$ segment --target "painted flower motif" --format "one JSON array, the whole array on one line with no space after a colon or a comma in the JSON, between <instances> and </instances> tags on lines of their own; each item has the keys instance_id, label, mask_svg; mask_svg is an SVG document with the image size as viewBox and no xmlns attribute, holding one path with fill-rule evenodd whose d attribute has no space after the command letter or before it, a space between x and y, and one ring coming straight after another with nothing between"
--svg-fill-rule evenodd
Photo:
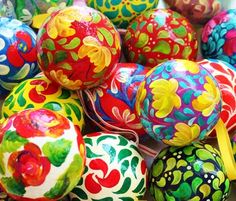
<instances>
[{"instance_id":1,"label":"painted flower motif","mask_svg":"<svg viewBox=\"0 0 236 201\"><path fill-rule=\"evenodd\" d=\"M48 80L48 83L44 78L40 79L33 80L29 83L34 86L36 86L30 90L29 93L30 100L31 100L36 103L43 103L46 99L46 95L48 95L56 93L58 90L59 86L52 83Z\"/></svg>"},{"instance_id":2,"label":"painted flower motif","mask_svg":"<svg viewBox=\"0 0 236 201\"><path fill-rule=\"evenodd\" d=\"M139 122L139 124L132 123L135 119L136 117L134 113L131 113L129 109L125 109L122 115L121 115L118 107L113 107L112 110L113 115L115 116L117 120L130 128L135 129L141 129L142 127L142 126Z\"/></svg>"},{"instance_id":3,"label":"painted flower motif","mask_svg":"<svg viewBox=\"0 0 236 201\"><path fill-rule=\"evenodd\" d=\"M236 48L235 45L231 45L234 44L236 44L236 40L235 35L236 35L236 31L235 29L231 29L233 30L229 30L226 34L225 36L226 38L225 43L223 47L224 52L229 56L233 56L236 52Z\"/></svg>"},{"instance_id":4,"label":"painted flower motif","mask_svg":"<svg viewBox=\"0 0 236 201\"><path fill-rule=\"evenodd\" d=\"M86 176L85 181L85 186L86 188L90 193L97 194L102 190L102 187L111 188L115 186L119 183L120 179L120 172L116 169L112 169L108 174L109 169L106 163L101 159L92 159L89 164L89 168L91 168L91 173ZM98 174L95 172L99 170L99 174ZM100 170L103 173L101 174L100 175Z\"/></svg>"},{"instance_id":5,"label":"painted flower motif","mask_svg":"<svg viewBox=\"0 0 236 201\"><path fill-rule=\"evenodd\" d=\"M144 100L147 94L147 90L145 88L145 83L147 82L143 81L140 85L138 89L136 97L136 101L135 105L136 111L138 115L141 115L141 109L140 105Z\"/></svg>"},{"instance_id":6,"label":"painted flower motif","mask_svg":"<svg viewBox=\"0 0 236 201\"><path fill-rule=\"evenodd\" d=\"M26 110L18 115L17 115L13 121L13 125L19 135L25 138L35 137L38 136L42 136L57 137L63 135L65 129L69 129L70 127L68 120L64 117L52 111L44 109L39 109L41 110Z\"/></svg>"},{"instance_id":7,"label":"painted flower motif","mask_svg":"<svg viewBox=\"0 0 236 201\"><path fill-rule=\"evenodd\" d=\"M163 140L163 142L171 146L183 146L187 145L191 143L196 139L198 138L200 133L200 129L199 125L195 124L194 124L191 126L188 125L184 123L178 123L175 126L175 130L176 128L177 132L175 132L174 138L170 140Z\"/></svg>"},{"instance_id":8,"label":"painted flower motif","mask_svg":"<svg viewBox=\"0 0 236 201\"><path fill-rule=\"evenodd\" d=\"M19 68L23 66L25 62L36 62L36 48L33 44L32 37L29 33L21 31L17 31L15 35L16 39L16 42L10 45L6 53L9 63L15 67Z\"/></svg>"},{"instance_id":9,"label":"painted flower motif","mask_svg":"<svg viewBox=\"0 0 236 201\"><path fill-rule=\"evenodd\" d=\"M50 75L52 79L57 81L58 83L66 88L71 90L75 90L81 87L82 85L82 81L80 80L73 81L73 80L68 79L67 74L66 76L63 72L63 70L57 70L59 71L52 70L51 72L50 70Z\"/></svg>"},{"instance_id":10,"label":"painted flower motif","mask_svg":"<svg viewBox=\"0 0 236 201\"><path fill-rule=\"evenodd\" d=\"M111 91L113 94L117 94L119 90L118 89L118 85L117 87L116 80L119 83L126 83L128 80L130 76L126 71L122 71L122 69L120 70L116 73L114 75L112 80L111 81Z\"/></svg>"},{"instance_id":11,"label":"painted flower motif","mask_svg":"<svg viewBox=\"0 0 236 201\"><path fill-rule=\"evenodd\" d=\"M200 69L198 64L195 62L190 61L186 60L177 60L176 64L174 65L176 65L175 70L180 71L188 71L193 74L195 74L199 73Z\"/></svg>"},{"instance_id":12,"label":"painted flower motif","mask_svg":"<svg viewBox=\"0 0 236 201\"><path fill-rule=\"evenodd\" d=\"M192 101L192 105L195 110L200 111L201 111L203 116L210 116L216 106L220 102L221 98L220 92L213 80L208 76L206 76L206 81L208 82L204 84L204 89L207 90L202 93L202 94Z\"/></svg>"},{"instance_id":13,"label":"painted flower motif","mask_svg":"<svg viewBox=\"0 0 236 201\"><path fill-rule=\"evenodd\" d=\"M110 50L106 47L102 46L101 45L97 39L91 36L88 36L83 39L83 45L79 48L78 55L80 59L86 57L87 55L90 59L90 63L91 61L96 67L95 69L94 67L94 72L97 73L101 72L104 68L109 66L111 62L111 54Z\"/></svg>"},{"instance_id":14,"label":"painted flower motif","mask_svg":"<svg viewBox=\"0 0 236 201\"><path fill-rule=\"evenodd\" d=\"M32 143L28 143L24 146L24 150L19 151L17 152L13 152L10 156L8 162L8 167L11 172L12 172L13 176L17 181L21 181L24 185L25 186L37 186L41 185L44 181L50 170L50 162L47 158L47 157L42 156L42 154L40 148L36 145Z\"/></svg>"},{"instance_id":15,"label":"painted flower motif","mask_svg":"<svg viewBox=\"0 0 236 201\"><path fill-rule=\"evenodd\" d=\"M152 107L157 110L156 115L156 117L161 118L163 118L169 115L172 111L174 107L178 109L181 105L181 99L176 92L178 89L178 82L176 79L172 78L170 80L160 79L154 81L150 84L150 88L152 88L151 93L152 91L153 96L153 100Z\"/></svg>"}]
</instances>

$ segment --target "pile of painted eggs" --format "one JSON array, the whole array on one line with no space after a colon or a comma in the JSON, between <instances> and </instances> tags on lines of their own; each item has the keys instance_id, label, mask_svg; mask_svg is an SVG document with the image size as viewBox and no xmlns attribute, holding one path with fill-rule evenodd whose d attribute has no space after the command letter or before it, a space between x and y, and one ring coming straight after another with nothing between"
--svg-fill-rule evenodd
<instances>
[{"instance_id":1,"label":"pile of painted eggs","mask_svg":"<svg viewBox=\"0 0 236 201\"><path fill-rule=\"evenodd\" d=\"M223 10L221 1L176 1L166 0L170 9L157 8L158 0L132 0L44 1L19 1L1 3L8 8L1 13L0 24L0 94L4 98L1 109L0 134L0 189L5 200L36 201L68 200L75 201L134 201L146 199L150 194L156 201L189 200L195 201L226 200L230 195L230 180L236 180L236 175L228 170L235 161L225 161L236 154L235 137L229 140L236 132L236 61L234 43L236 36L235 10ZM23 22L31 24L33 18L44 15L48 17L41 25L37 33ZM222 134L228 141L224 144L219 142L220 151L227 150L222 154L205 139L216 136L220 139ZM197 33L195 24L202 24L202 33ZM158 153L159 147L167 146Z\"/></svg>"}]
</instances>

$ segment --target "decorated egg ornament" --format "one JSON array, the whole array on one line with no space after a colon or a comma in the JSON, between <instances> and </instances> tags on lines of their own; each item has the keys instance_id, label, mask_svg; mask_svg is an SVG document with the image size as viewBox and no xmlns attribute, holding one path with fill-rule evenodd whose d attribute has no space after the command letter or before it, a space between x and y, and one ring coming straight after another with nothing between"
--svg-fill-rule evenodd
<instances>
[{"instance_id":1,"label":"decorated egg ornament","mask_svg":"<svg viewBox=\"0 0 236 201\"><path fill-rule=\"evenodd\" d=\"M127 0L129 1L121 0L112 0L108 1L104 0L87 0L87 5L96 9L100 11L108 17L117 27L122 28L127 28L127 27L132 20L139 15L147 10L154 8L156 8L158 3L158 0Z\"/></svg>"},{"instance_id":2,"label":"decorated egg ornament","mask_svg":"<svg viewBox=\"0 0 236 201\"><path fill-rule=\"evenodd\" d=\"M84 125L83 110L79 99L76 93L65 89L47 79L43 74L40 77L29 79L22 82L14 88L10 94L6 98L3 103L1 113L2 117L6 118L17 112L21 111L28 108L34 108L38 109L43 108L49 109L57 112L63 115L69 119L82 130Z\"/></svg>"},{"instance_id":3,"label":"decorated egg ornament","mask_svg":"<svg viewBox=\"0 0 236 201\"><path fill-rule=\"evenodd\" d=\"M0 142L1 150L0 148L1 161L0 184L4 191L15 200L30 201L48 201L57 200L63 197L71 191L76 185L80 179L84 169L85 161L85 148L83 139L81 133L75 129L73 123L63 116L53 111L45 109L28 109L11 116L2 124L0 130L1 138Z\"/></svg>"},{"instance_id":4,"label":"decorated egg ornament","mask_svg":"<svg viewBox=\"0 0 236 201\"><path fill-rule=\"evenodd\" d=\"M149 69L142 66L138 64L126 63L118 63L115 68L112 74L106 82L98 87L90 89L86 93L89 103L87 106L89 114L94 120L98 122L101 120L105 126L109 129L129 129L133 130L139 134L142 135L146 133L143 128L137 115L135 108L135 100L138 87L140 83L144 78Z\"/></svg>"},{"instance_id":5,"label":"decorated egg ornament","mask_svg":"<svg viewBox=\"0 0 236 201\"><path fill-rule=\"evenodd\" d=\"M207 59L207 58L216 59L222 60L229 63L234 66L234 69L236 69L236 57L235 59L236 52L235 48L236 44L236 24L235 20L236 14L236 9L232 9L230 10L222 11L217 15L210 20L209 21L205 26L202 32L202 43L201 48L203 57Z\"/></svg>"},{"instance_id":6,"label":"decorated egg ornament","mask_svg":"<svg viewBox=\"0 0 236 201\"><path fill-rule=\"evenodd\" d=\"M6 18L4 17L0 17L0 53L1 57L0 62L0 95L5 95L9 93L15 85L24 80L33 77L40 71L37 65L36 48L36 36L32 29L27 25L15 19Z\"/></svg>"},{"instance_id":7,"label":"decorated egg ornament","mask_svg":"<svg viewBox=\"0 0 236 201\"><path fill-rule=\"evenodd\" d=\"M75 200L87 201L94 200L107 200L111 201L126 200L134 201L142 199L146 190L147 168L144 160L135 144L122 136L109 133L99 132L85 135L84 139L86 146L86 166L85 171L80 181L70 194L70 199Z\"/></svg>"},{"instance_id":8,"label":"decorated egg ornament","mask_svg":"<svg viewBox=\"0 0 236 201\"><path fill-rule=\"evenodd\" d=\"M78 6L71 6L53 13L46 21L40 29L37 38L38 61L41 69L49 79L68 89L73 90L89 88L97 86L107 79L111 72L114 66L118 61L120 57L121 47L121 43L119 34L108 18L98 11L88 7Z\"/></svg>"},{"instance_id":9,"label":"decorated egg ornament","mask_svg":"<svg viewBox=\"0 0 236 201\"><path fill-rule=\"evenodd\" d=\"M160 63L170 59L180 59L195 60L197 55L197 51L198 45L196 37L196 33L192 26L186 18L176 12L169 9L154 9L145 12L132 21L128 27L124 37L124 53L126 58L129 62L138 63L149 67L153 67Z\"/></svg>"},{"instance_id":10,"label":"decorated egg ornament","mask_svg":"<svg viewBox=\"0 0 236 201\"><path fill-rule=\"evenodd\" d=\"M189 200L208 201L208 200L215 201L224 201L229 197L230 189L230 181L227 176L223 163L218 151L209 144L202 144L196 143L185 147L168 147L162 150L154 160L149 175L150 191L156 201L170 201L174 200L183 201Z\"/></svg>"},{"instance_id":11,"label":"decorated egg ornament","mask_svg":"<svg viewBox=\"0 0 236 201\"><path fill-rule=\"evenodd\" d=\"M183 146L189 144L194 141L203 140L214 127L219 119L221 108L221 96L220 91L216 82L212 75L200 65L195 62L184 60L170 60L155 67L148 72L144 80L140 85L137 93L136 102L136 108L142 124L147 133L157 141L162 141L167 144L174 146Z\"/></svg>"}]
</instances>

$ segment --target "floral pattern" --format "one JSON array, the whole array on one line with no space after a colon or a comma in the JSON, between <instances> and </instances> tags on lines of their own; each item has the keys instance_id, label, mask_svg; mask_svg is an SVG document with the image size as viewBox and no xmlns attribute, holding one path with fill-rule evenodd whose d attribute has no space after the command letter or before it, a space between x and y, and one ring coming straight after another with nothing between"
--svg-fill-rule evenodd
<instances>
[{"instance_id":1,"label":"floral pattern","mask_svg":"<svg viewBox=\"0 0 236 201\"><path fill-rule=\"evenodd\" d=\"M78 185L72 191L69 195L72 200L84 201L95 200L109 200L114 201L126 199L127 200L134 201L142 199L145 193L146 187L147 168L144 160L134 143L119 135L115 135L111 133L97 132L84 136L84 140L86 144L86 154L87 158L85 171Z\"/></svg>"},{"instance_id":2,"label":"floral pattern","mask_svg":"<svg viewBox=\"0 0 236 201\"><path fill-rule=\"evenodd\" d=\"M13 88L15 86L22 81L31 78L37 74L41 70L37 67L36 46L36 36L32 29L28 26L15 19L6 18L2 17L0 20L0 27L2 31L0 31L0 95L7 95Z\"/></svg>"},{"instance_id":3,"label":"floral pattern","mask_svg":"<svg viewBox=\"0 0 236 201\"><path fill-rule=\"evenodd\" d=\"M141 83L136 96L136 108L142 124L147 133L156 140L165 142L172 145L179 146L185 145L191 143L192 141L203 140L215 126L220 116L222 102L219 88L216 81L211 74L200 65L194 62L185 60L172 60L163 63L151 69ZM195 68L190 70L191 65ZM182 129L179 128L181 124ZM190 67L186 67L188 64Z\"/></svg>"},{"instance_id":4,"label":"floral pattern","mask_svg":"<svg viewBox=\"0 0 236 201\"><path fill-rule=\"evenodd\" d=\"M6 98L3 103L1 113L2 117L6 118L10 116L19 111L30 108L34 108L38 109L43 108L49 109L57 112L67 117L77 126L82 130L84 126L84 118L82 106L78 97L75 92L69 91L52 82L43 75L40 75L39 77L26 80L21 83L16 87L12 91Z\"/></svg>"},{"instance_id":5,"label":"floral pattern","mask_svg":"<svg viewBox=\"0 0 236 201\"><path fill-rule=\"evenodd\" d=\"M39 30L37 41L37 55L39 66L48 78L66 88L71 90L86 89L98 86L108 78L115 65L119 61L121 50L121 40L118 32L108 18L101 13L89 7L85 7L71 6L53 13L47 20Z\"/></svg>"},{"instance_id":6,"label":"floral pattern","mask_svg":"<svg viewBox=\"0 0 236 201\"><path fill-rule=\"evenodd\" d=\"M143 13L130 23L125 34L123 44L124 42L124 54L127 60L127 61L144 65L144 66L153 67L159 64L168 60L174 59L178 59L195 60L197 55L198 44L197 42L196 33L192 26L187 19L176 12L169 9L153 9Z\"/></svg>"},{"instance_id":7,"label":"floral pattern","mask_svg":"<svg viewBox=\"0 0 236 201\"><path fill-rule=\"evenodd\" d=\"M230 182L226 174L222 159L221 159L218 151L209 144L203 144L198 143L184 147L168 147L164 149L158 154L154 160L151 168L149 177L150 191L156 201L175 200L199 200L203 201L212 200L212 201L225 200L229 197L230 189Z\"/></svg>"},{"instance_id":8,"label":"floral pattern","mask_svg":"<svg viewBox=\"0 0 236 201\"><path fill-rule=\"evenodd\" d=\"M85 146L80 131L74 127L73 123L63 116L46 109L29 109L20 112L6 119L2 126L4 127L0 146L0 154L1 158L0 163L0 184L4 191L8 193L9 196L16 200L39 201L48 201L62 198L72 190L80 179L84 169L85 161ZM56 123L61 121L61 126ZM37 128L35 128L36 122L37 124ZM22 122L23 118L26 121Z\"/></svg>"},{"instance_id":9,"label":"floral pattern","mask_svg":"<svg viewBox=\"0 0 236 201\"><path fill-rule=\"evenodd\" d=\"M127 28L127 27L131 21L139 15L147 10L154 8L156 8L158 3L158 0L129 0L128 2L124 0L109 0L111 1L105 0L95 0L97 1L91 0L87 0L87 5L96 9L100 11L106 15L117 27L122 28Z\"/></svg>"},{"instance_id":10,"label":"floral pattern","mask_svg":"<svg viewBox=\"0 0 236 201\"><path fill-rule=\"evenodd\" d=\"M231 10L221 12L210 20L209 21L205 26L202 32L202 43L201 48L203 57L207 59L209 58L214 59L218 59L229 63L234 66L235 70L236 62L235 56L236 52L235 45L233 44L236 44L235 35L235 31L236 25L234 21L236 15L236 11L235 9L231 9Z\"/></svg>"},{"instance_id":11,"label":"floral pattern","mask_svg":"<svg viewBox=\"0 0 236 201\"><path fill-rule=\"evenodd\" d=\"M106 82L106 83L95 88L91 89L85 93L88 101L87 108L89 115L96 121L100 124L104 124L106 128L111 129L130 129L135 131L140 135L146 134L138 118L137 113L135 109L135 99L138 87L141 81L144 79L145 75L148 71L148 69L140 65L135 64L123 63L118 63L110 77ZM105 123L102 122L98 119L102 119Z\"/></svg>"}]
</instances>

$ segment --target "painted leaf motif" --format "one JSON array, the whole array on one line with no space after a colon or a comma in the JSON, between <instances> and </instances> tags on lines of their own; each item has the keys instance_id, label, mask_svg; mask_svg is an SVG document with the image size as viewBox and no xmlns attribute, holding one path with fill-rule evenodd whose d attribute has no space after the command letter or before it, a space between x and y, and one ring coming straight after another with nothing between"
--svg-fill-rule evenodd
<instances>
[{"instance_id":1,"label":"painted leaf motif","mask_svg":"<svg viewBox=\"0 0 236 201\"><path fill-rule=\"evenodd\" d=\"M64 163L65 160L67 156L70 151L72 142L68 140L64 139L59 139L59 140L52 142L48 142L45 144L44 144L42 149L45 156L47 156L50 161L54 166L59 167L60 167L62 163Z\"/></svg>"},{"instance_id":2,"label":"painted leaf motif","mask_svg":"<svg viewBox=\"0 0 236 201\"><path fill-rule=\"evenodd\" d=\"M62 92L60 96L59 95L58 99L68 99L70 97L71 93L69 90L63 89L62 89L61 93Z\"/></svg>"},{"instance_id":3,"label":"painted leaf motif","mask_svg":"<svg viewBox=\"0 0 236 201\"><path fill-rule=\"evenodd\" d=\"M166 172L173 169L175 167L176 163L176 159L172 157L173 158L169 158L166 163L167 165L165 166L167 166L165 170L165 172Z\"/></svg>"},{"instance_id":4,"label":"painted leaf motif","mask_svg":"<svg viewBox=\"0 0 236 201\"><path fill-rule=\"evenodd\" d=\"M118 163L124 159L132 155L132 151L131 151L128 149L124 149L120 150L120 151L118 155Z\"/></svg>"},{"instance_id":5,"label":"painted leaf motif","mask_svg":"<svg viewBox=\"0 0 236 201\"><path fill-rule=\"evenodd\" d=\"M3 154L4 153L0 152L0 174L5 174L5 167L3 161Z\"/></svg>"},{"instance_id":6,"label":"painted leaf motif","mask_svg":"<svg viewBox=\"0 0 236 201\"><path fill-rule=\"evenodd\" d=\"M59 65L57 66L66 70L72 70L72 66L68 63L66 62L64 62Z\"/></svg>"},{"instance_id":7,"label":"painted leaf motif","mask_svg":"<svg viewBox=\"0 0 236 201\"><path fill-rule=\"evenodd\" d=\"M19 80L23 79L29 74L30 70L30 65L26 63L27 64L23 64L25 65L21 68L20 69L16 74L8 78L11 80Z\"/></svg>"},{"instance_id":8,"label":"painted leaf motif","mask_svg":"<svg viewBox=\"0 0 236 201\"><path fill-rule=\"evenodd\" d=\"M63 38L57 41L57 43L61 45L65 44L67 42L67 38Z\"/></svg>"},{"instance_id":9,"label":"painted leaf motif","mask_svg":"<svg viewBox=\"0 0 236 201\"><path fill-rule=\"evenodd\" d=\"M20 148L20 147L26 145L24 144L28 143L28 140L24 138L23 138L16 133L18 132L9 130L7 131L6 132L4 136L1 144L0 147L1 152L13 152Z\"/></svg>"},{"instance_id":10,"label":"painted leaf motif","mask_svg":"<svg viewBox=\"0 0 236 201\"><path fill-rule=\"evenodd\" d=\"M220 201L221 199L219 198L222 198L222 192L223 191L219 190L215 192L214 192L212 196L212 200L216 201Z\"/></svg>"},{"instance_id":11,"label":"painted leaf motif","mask_svg":"<svg viewBox=\"0 0 236 201\"><path fill-rule=\"evenodd\" d=\"M141 33L139 36L138 41L135 45L135 47L140 48L144 47L148 42L149 40L149 36L145 33Z\"/></svg>"},{"instance_id":12,"label":"painted leaf motif","mask_svg":"<svg viewBox=\"0 0 236 201\"><path fill-rule=\"evenodd\" d=\"M208 151L204 149L198 149L196 152L196 154L201 160L205 161L211 159L214 161L215 161L215 159L213 155Z\"/></svg>"},{"instance_id":13,"label":"painted leaf motif","mask_svg":"<svg viewBox=\"0 0 236 201\"><path fill-rule=\"evenodd\" d=\"M136 173L137 167L139 162L139 158L135 156L134 156L131 161L131 166L132 172L135 177L136 178L137 178Z\"/></svg>"},{"instance_id":14,"label":"painted leaf motif","mask_svg":"<svg viewBox=\"0 0 236 201\"><path fill-rule=\"evenodd\" d=\"M173 191L174 198L175 197L177 197L181 200L189 200L190 196L191 198L192 191L190 185L188 183L184 182L185 183L180 184L178 189L175 191Z\"/></svg>"},{"instance_id":15,"label":"painted leaf motif","mask_svg":"<svg viewBox=\"0 0 236 201\"><path fill-rule=\"evenodd\" d=\"M102 144L102 147L105 152L110 156L110 164L114 161L116 154L116 150L114 149L115 148L108 144Z\"/></svg>"},{"instance_id":16,"label":"painted leaf motif","mask_svg":"<svg viewBox=\"0 0 236 201\"><path fill-rule=\"evenodd\" d=\"M128 170L129 166L129 161L128 160L124 160L121 164L121 172L124 177L126 171Z\"/></svg>"},{"instance_id":17,"label":"painted leaf motif","mask_svg":"<svg viewBox=\"0 0 236 201\"><path fill-rule=\"evenodd\" d=\"M9 177L3 177L1 180L2 185L6 188L8 192L19 196L23 196L25 193L26 192L25 189L24 185L22 183L18 182L13 178Z\"/></svg>"},{"instance_id":18,"label":"painted leaf motif","mask_svg":"<svg viewBox=\"0 0 236 201\"><path fill-rule=\"evenodd\" d=\"M211 187L209 185L205 184L204 184L200 186L199 190L203 195L204 199L205 198L211 193Z\"/></svg>"},{"instance_id":19,"label":"painted leaf motif","mask_svg":"<svg viewBox=\"0 0 236 201\"><path fill-rule=\"evenodd\" d=\"M66 104L68 105L75 114L78 120L79 118L79 121L82 117L81 110L80 112L79 106L78 108L75 104L71 103Z\"/></svg>"},{"instance_id":20,"label":"painted leaf motif","mask_svg":"<svg viewBox=\"0 0 236 201\"><path fill-rule=\"evenodd\" d=\"M80 188L75 187L72 192L81 199L83 200L87 200L88 198L87 194Z\"/></svg>"},{"instance_id":21,"label":"painted leaf motif","mask_svg":"<svg viewBox=\"0 0 236 201\"><path fill-rule=\"evenodd\" d=\"M74 61L78 61L78 58L79 60L78 54L74 53L76 52L71 51L70 53L72 58Z\"/></svg>"},{"instance_id":22,"label":"painted leaf motif","mask_svg":"<svg viewBox=\"0 0 236 201\"><path fill-rule=\"evenodd\" d=\"M214 164L213 163L205 162L207 163L203 163L203 167L202 165L204 172L208 173L209 172L214 172L215 170Z\"/></svg>"},{"instance_id":23,"label":"painted leaf motif","mask_svg":"<svg viewBox=\"0 0 236 201\"><path fill-rule=\"evenodd\" d=\"M45 104L44 103L43 108L44 108L55 111L59 111L63 108L62 107L59 102L49 102Z\"/></svg>"},{"instance_id":24,"label":"painted leaf motif","mask_svg":"<svg viewBox=\"0 0 236 201\"><path fill-rule=\"evenodd\" d=\"M1 64L0 67L0 77L2 75L6 75L10 72L10 68L8 66L4 65Z\"/></svg>"},{"instance_id":25,"label":"painted leaf motif","mask_svg":"<svg viewBox=\"0 0 236 201\"><path fill-rule=\"evenodd\" d=\"M158 160L158 161L152 168L152 174L154 177L158 177L163 171L164 166L162 160Z\"/></svg>"},{"instance_id":26,"label":"painted leaf motif","mask_svg":"<svg viewBox=\"0 0 236 201\"><path fill-rule=\"evenodd\" d=\"M56 64L61 62L65 60L66 58L67 60L67 52L65 51L58 50L60 51L56 51L54 61Z\"/></svg>"},{"instance_id":27,"label":"painted leaf motif","mask_svg":"<svg viewBox=\"0 0 236 201\"><path fill-rule=\"evenodd\" d=\"M177 170L173 172L174 179L173 180L171 184L172 185L178 185L180 182L182 178L182 172L179 170Z\"/></svg>"},{"instance_id":28,"label":"painted leaf motif","mask_svg":"<svg viewBox=\"0 0 236 201\"><path fill-rule=\"evenodd\" d=\"M193 172L191 171L186 171L183 176L184 181L185 181L189 178L193 176Z\"/></svg>"},{"instance_id":29,"label":"painted leaf motif","mask_svg":"<svg viewBox=\"0 0 236 201\"><path fill-rule=\"evenodd\" d=\"M102 141L107 140L110 138L111 139L115 139L118 137L111 135L108 135L104 136L100 136L97 140L97 145L102 142Z\"/></svg>"},{"instance_id":30,"label":"painted leaf motif","mask_svg":"<svg viewBox=\"0 0 236 201\"><path fill-rule=\"evenodd\" d=\"M98 28L98 29L104 37L107 42L109 45L109 46L113 46L112 45L114 41L113 40L113 36L112 35L107 29L103 28Z\"/></svg>"},{"instance_id":31,"label":"painted leaf motif","mask_svg":"<svg viewBox=\"0 0 236 201\"><path fill-rule=\"evenodd\" d=\"M143 177L142 179L136 187L132 192L134 193L138 193L143 189L141 188L145 187L145 181Z\"/></svg>"},{"instance_id":32,"label":"painted leaf motif","mask_svg":"<svg viewBox=\"0 0 236 201\"><path fill-rule=\"evenodd\" d=\"M44 48L52 51L55 50L55 45L52 39L45 39L42 43L42 48Z\"/></svg>"},{"instance_id":33,"label":"painted leaf motif","mask_svg":"<svg viewBox=\"0 0 236 201\"><path fill-rule=\"evenodd\" d=\"M63 45L63 49L64 48L69 50L74 49L80 45L81 40L77 37L73 38L68 44Z\"/></svg>"},{"instance_id":34,"label":"painted leaf motif","mask_svg":"<svg viewBox=\"0 0 236 201\"><path fill-rule=\"evenodd\" d=\"M86 157L89 158L95 158L102 157L102 155L99 155L91 151L91 150L87 145L86 147Z\"/></svg>"},{"instance_id":35,"label":"painted leaf motif","mask_svg":"<svg viewBox=\"0 0 236 201\"><path fill-rule=\"evenodd\" d=\"M24 107L26 103L26 101L24 97L23 98L24 91L23 91L18 95L17 100L17 104L18 102L19 106Z\"/></svg>"},{"instance_id":36,"label":"painted leaf motif","mask_svg":"<svg viewBox=\"0 0 236 201\"><path fill-rule=\"evenodd\" d=\"M156 200L161 201L165 201L164 195L163 195L162 191L158 188L154 187L154 194L153 192L155 199Z\"/></svg>"},{"instance_id":37,"label":"painted leaf motif","mask_svg":"<svg viewBox=\"0 0 236 201\"><path fill-rule=\"evenodd\" d=\"M17 85L17 83L11 82L5 82L0 79L0 83L1 87L2 87L7 90L10 91Z\"/></svg>"},{"instance_id":38,"label":"painted leaf motif","mask_svg":"<svg viewBox=\"0 0 236 201\"><path fill-rule=\"evenodd\" d=\"M177 28L173 29L173 31L177 37L185 37L187 34L186 28L184 26L180 26Z\"/></svg>"},{"instance_id":39,"label":"painted leaf motif","mask_svg":"<svg viewBox=\"0 0 236 201\"><path fill-rule=\"evenodd\" d=\"M162 40L160 41L159 41L153 49L152 51L155 52L159 52L165 54L170 54L171 50L170 46L166 41Z\"/></svg>"},{"instance_id":40,"label":"painted leaf motif","mask_svg":"<svg viewBox=\"0 0 236 201\"><path fill-rule=\"evenodd\" d=\"M192 189L195 194L196 194L197 191L199 186L202 184L203 180L201 178L197 177L193 179L192 184Z\"/></svg>"},{"instance_id":41,"label":"painted leaf motif","mask_svg":"<svg viewBox=\"0 0 236 201\"><path fill-rule=\"evenodd\" d=\"M126 177L121 187L118 191L114 192L116 194L122 194L126 193L129 189L131 185L131 181L130 177Z\"/></svg>"}]
</instances>

